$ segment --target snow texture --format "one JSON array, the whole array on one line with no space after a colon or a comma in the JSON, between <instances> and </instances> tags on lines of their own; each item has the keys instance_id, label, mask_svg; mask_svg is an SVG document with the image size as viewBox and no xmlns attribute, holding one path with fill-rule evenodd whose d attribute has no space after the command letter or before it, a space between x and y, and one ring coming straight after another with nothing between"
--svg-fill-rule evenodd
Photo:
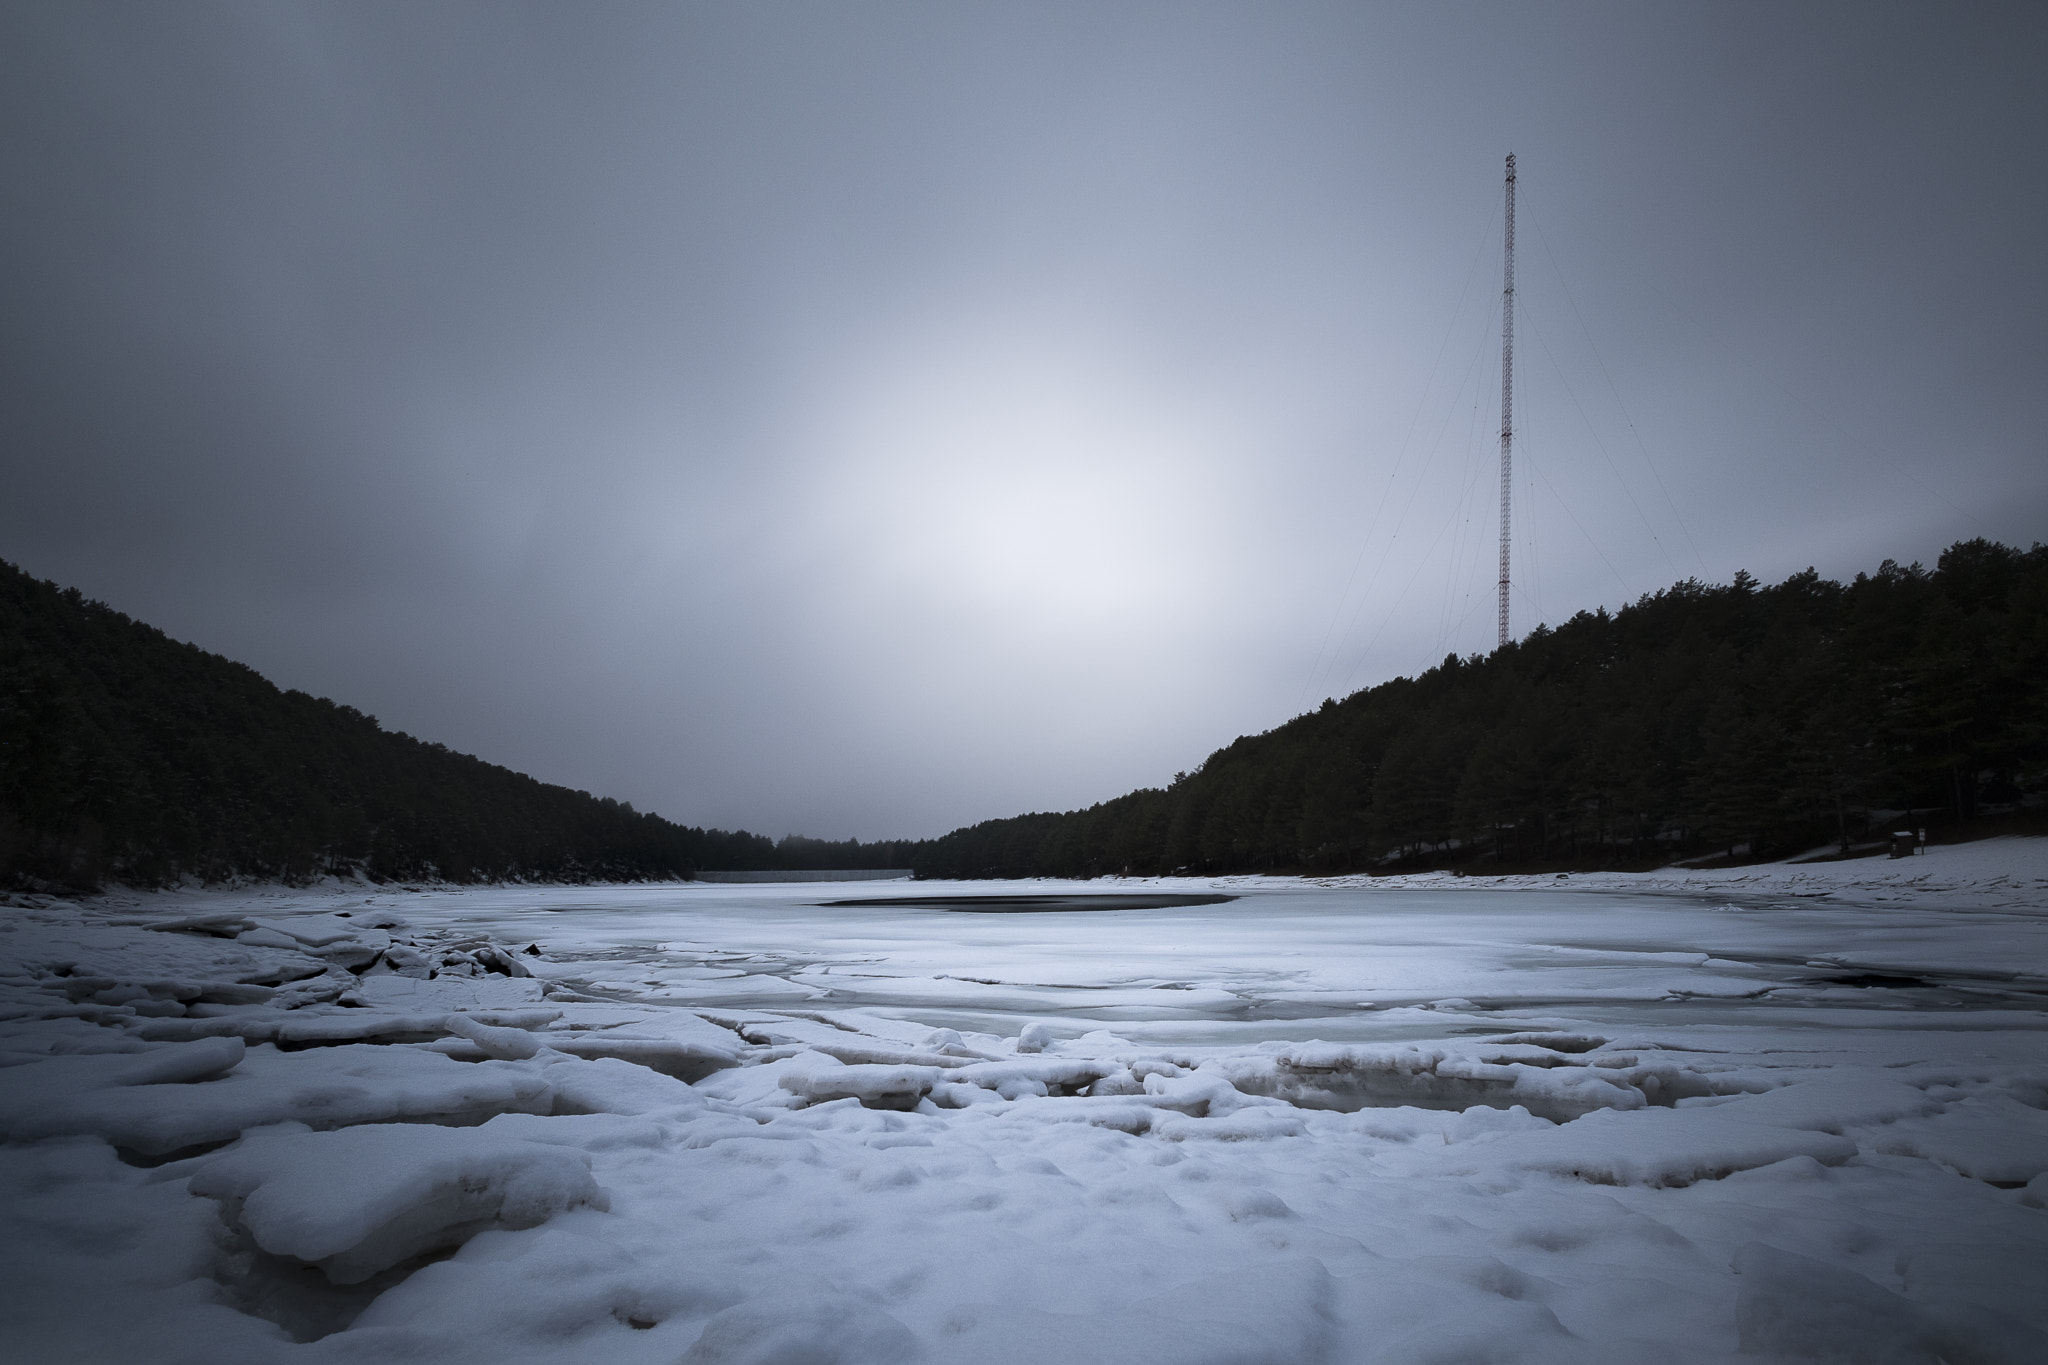
<instances>
[{"instance_id":1,"label":"snow texture","mask_svg":"<svg viewBox=\"0 0 2048 1365\"><path fill-rule=\"evenodd\" d=\"M1071 915L969 915L924 906L825 907L862 887L772 885L182 892L70 902L27 896L0 910L0 1329L12 1358L98 1362L801 1363L1036 1362L2040 1362L2048 1351L2048 840L1937 848L1924 858L1623 877L1165 880L1114 889L1234 893L1229 904Z\"/></svg>"}]
</instances>

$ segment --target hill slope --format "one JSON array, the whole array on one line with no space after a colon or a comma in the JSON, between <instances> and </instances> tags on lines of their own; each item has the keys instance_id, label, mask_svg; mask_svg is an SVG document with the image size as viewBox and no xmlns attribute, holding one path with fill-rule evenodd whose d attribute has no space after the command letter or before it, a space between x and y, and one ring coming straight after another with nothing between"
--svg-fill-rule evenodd
<instances>
[{"instance_id":1,"label":"hill slope","mask_svg":"<svg viewBox=\"0 0 2048 1365\"><path fill-rule=\"evenodd\" d=\"M292 881L359 870L377 879L633 879L687 876L696 870L914 866L921 877L1089 876L1107 872L1346 870L1394 859L1526 864L1558 859L1618 863L1741 844L1783 850L1861 834L1874 810L1942 809L1962 818L2040 787L2048 776L2048 553L1976 541L1951 546L1933 571L1890 563L1843 586L1807 572L1775 585L1681 583L1613 613L1584 613L1484 657L1452 658L1417 678L1393 680L1226 747L1164 789L1143 789L1081 811L993 820L918 844L833 842L686 827L390 731L352 708L275 687L251 669L178 642L109 608L0 563L0 886L69 887L241 876Z\"/></svg>"},{"instance_id":2,"label":"hill slope","mask_svg":"<svg viewBox=\"0 0 2048 1365\"><path fill-rule=\"evenodd\" d=\"M138 884L238 876L291 881L359 870L377 879L639 879L687 876L697 869L894 865L895 847L767 838L684 826L391 731L353 708L278 688L247 667L178 642L113 610L0 562L0 886L87 888L108 879Z\"/></svg>"},{"instance_id":3,"label":"hill slope","mask_svg":"<svg viewBox=\"0 0 2048 1365\"><path fill-rule=\"evenodd\" d=\"M1741 845L1792 850L1860 834L1872 810L1943 809L1965 818L2041 783L2048 760L2048 548L2020 551L1978 539L1950 547L1933 571L1890 563L1843 586L1808 572L1764 588L1744 574L1725 587L1686 581L1613 613L1584 613L1482 657L1450 658L1418 678L1392 680L1215 752L1195 773L1079 811L989 821L920 845L912 861L921 877L1356 869L1390 858L1520 864L1562 859L1618 863Z\"/></svg>"}]
</instances>

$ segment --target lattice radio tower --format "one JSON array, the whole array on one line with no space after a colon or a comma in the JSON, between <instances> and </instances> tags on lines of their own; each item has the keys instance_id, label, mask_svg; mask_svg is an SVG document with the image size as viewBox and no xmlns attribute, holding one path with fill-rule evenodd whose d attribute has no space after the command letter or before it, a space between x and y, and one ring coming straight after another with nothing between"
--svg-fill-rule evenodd
<instances>
[{"instance_id":1,"label":"lattice radio tower","mask_svg":"<svg viewBox=\"0 0 2048 1365\"><path fill-rule=\"evenodd\" d=\"M1515 199L1516 167L1513 153L1506 157L1504 236L1504 283L1502 303L1502 366L1500 456L1498 615L1498 645L1503 647L1510 641L1510 550L1511 544L1512 428Z\"/></svg>"}]
</instances>

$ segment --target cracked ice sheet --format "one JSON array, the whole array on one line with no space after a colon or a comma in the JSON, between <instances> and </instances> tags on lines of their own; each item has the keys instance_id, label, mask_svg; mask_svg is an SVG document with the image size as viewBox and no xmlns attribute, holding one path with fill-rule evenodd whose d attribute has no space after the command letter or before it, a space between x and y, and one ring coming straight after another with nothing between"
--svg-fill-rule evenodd
<instances>
[{"instance_id":1,"label":"cracked ice sheet","mask_svg":"<svg viewBox=\"0 0 2048 1365\"><path fill-rule=\"evenodd\" d=\"M77 1137L0 1150L0 1234L27 1340L49 1358L671 1362L682 1360L1160 1361L1713 1360L1796 1357L1822 1331L1844 1359L2041 1359L2038 1281L2048 1253L2037 1117L2048 1110L2048 1053L2031 984L2043 975L2042 917L1961 889L1905 907L1639 894L1591 890L1308 886L1246 880L1236 903L1193 910L999 917L817 907L873 886L492 889L373 898L422 926L544 948L547 982L623 982L618 1007L562 1003L560 1026L653 1035L657 1021L758 1020L766 1064L720 1072L692 1092L619 1062L617 1113L509 1114L473 1131L579 1149L611 1207L566 1209L533 1229L489 1228L380 1292L347 1330L298 1346L218 1302L207 1201L184 1192L183 1164L137 1170ZM1299 1110L1249 1095L1201 1114L1213 1073L1156 1074L1106 1097L987 1096L967 1108L887 1113L846 1098L802 1109L777 1070L837 1065L805 1040L915 1049L945 1025L971 1049L1009 1054L1024 1023L1043 1018L1056 1041L1017 1065L1092 1059L1183 1067L1214 1059L1249 1075L1287 1040L1441 1051L1465 1077L1522 1066L1676 1067L1719 1093L1555 1124L1511 1108ZM1879 985L1823 994L1807 980L1829 956L1966 979L1988 993L1975 1008ZM737 962L817 991L729 1011L687 970ZM849 971L1019 997L975 1002L834 990ZM1181 997L1187 1017L1120 1020L1109 992ZM490 1062L489 1075L575 1076L589 1062ZM265 916L351 908L350 896L268 900ZM1726 1000L1693 980L1753 980L1769 994ZM253 1082L315 1056L260 1053ZM1489 1044L1511 1033L1551 1044Z\"/></svg>"},{"instance_id":2,"label":"cracked ice sheet","mask_svg":"<svg viewBox=\"0 0 2048 1365\"><path fill-rule=\"evenodd\" d=\"M1963 982L1985 1007L2011 995L2034 1007L2048 987L2040 919L2005 908L1971 909L1971 890L1953 891L1951 904L1904 909L1782 897L1737 901L1725 895L1645 895L1621 890L1542 887L1507 896L1470 886L1327 888L1274 879L1185 882L1185 890L1234 890L1244 898L1226 905L1099 914L974 916L918 907L822 907L817 902L861 893L862 887L715 887L517 890L422 894L405 905L415 921L545 941L552 980L620 982L617 957L641 952L666 967L723 966L744 955L751 969L822 992L817 1008L887 999L911 1008L1088 1014L1098 993L1134 991L1173 1010L1229 1012L1264 1003L1297 1011L1338 1007L1420 1005L1448 998L1523 1006L1802 994L1818 998L1843 991L1826 978L1879 969ZM684 1003L694 988L710 1004L734 989L665 978L661 998ZM1196 999L1162 1000L1178 987L1203 993ZM1799 885L1813 885L1821 872L1801 872Z\"/></svg>"}]
</instances>

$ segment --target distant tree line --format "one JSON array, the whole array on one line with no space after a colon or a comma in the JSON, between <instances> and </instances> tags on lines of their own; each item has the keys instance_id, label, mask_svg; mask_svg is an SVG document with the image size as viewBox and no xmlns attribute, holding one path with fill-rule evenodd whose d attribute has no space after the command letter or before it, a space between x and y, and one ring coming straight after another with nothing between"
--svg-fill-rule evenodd
<instances>
[{"instance_id":1,"label":"distant tree line","mask_svg":"<svg viewBox=\"0 0 2048 1365\"><path fill-rule=\"evenodd\" d=\"M302 882L330 873L388 880L634 880L688 876L699 870L904 866L909 846L784 838L681 826L623 803L560 787L391 731L353 708L274 686L252 669L176 641L101 604L0 562L0 888L87 889L109 880L142 885L242 877Z\"/></svg>"},{"instance_id":2,"label":"distant tree line","mask_svg":"<svg viewBox=\"0 0 2048 1365\"><path fill-rule=\"evenodd\" d=\"M920 877L1088 876L1109 873L1334 871L1426 862L1503 866L1565 861L1615 865L1710 851L1787 852L1862 836L1874 811L1941 811L1963 819L2041 785L2048 762L2048 549L2021 551L1980 539L1952 545L1932 571L1890 563L1843 586L1808 571L1766 588L1744 573L1725 587L1687 580L1611 613L1586 612L1483 656L1448 657L1435 669L1365 690L1215 752L1194 773L1078 811L988 821L918 845L911 861Z\"/></svg>"},{"instance_id":3,"label":"distant tree line","mask_svg":"<svg viewBox=\"0 0 2048 1365\"><path fill-rule=\"evenodd\" d=\"M1766 588L1743 573L1725 587L1688 580L1617 611L1584 613L1503 648L1370 688L1223 749L1164 789L1143 789L1080 811L988 821L929 841L862 844L687 827L399 734L352 708L273 686L256 673L0 563L0 887L67 888L245 877L291 881L360 873L376 880L640 880L723 870L913 867L921 878L1351 870L1393 864L1624 864L1713 850L1785 851L1862 836L1876 811L1942 811L1962 819L2040 788L2048 774L2048 553L1973 540L1950 547L1932 571L1890 563L1843 586L1808 571Z\"/></svg>"}]
</instances>

